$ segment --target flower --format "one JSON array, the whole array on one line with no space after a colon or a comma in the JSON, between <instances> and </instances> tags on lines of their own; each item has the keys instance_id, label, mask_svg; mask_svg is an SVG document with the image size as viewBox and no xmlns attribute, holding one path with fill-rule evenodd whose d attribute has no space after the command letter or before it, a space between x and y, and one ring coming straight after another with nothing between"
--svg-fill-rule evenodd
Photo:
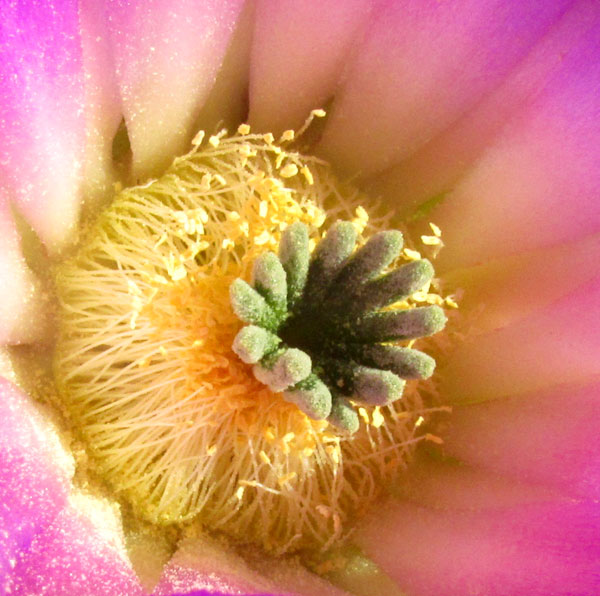
<instances>
[{"instance_id":1,"label":"flower","mask_svg":"<svg viewBox=\"0 0 600 596\"><path fill-rule=\"evenodd\" d=\"M0 332L5 343L40 342L45 312L43 274L31 259L31 248L22 253L10 206L31 226L54 256L73 241L81 212L103 201L117 176L111 158L114 138L124 117L131 143L133 176L138 180L160 172L172 157L183 152L197 128L243 120L247 94L252 127L275 132L298 126L313 107L331 102L331 110L315 150L407 217L419 206L443 228L446 246L438 262L447 282L463 290L461 340L439 371L443 393L454 408L444 432L445 448L421 459L408 475L403 491L361 524L354 541L384 572L352 575L352 587L369 594L393 585L413 594L590 594L597 590L599 510L598 376L599 240L599 11L594 2L344 2L257 2L255 10L238 2L65 2L3 2L0 21L3 82L0 99L2 206L2 275L8 288L0 303ZM129 561L158 583L157 594L203 586L213 590L335 592L319 579L274 559L261 576L224 548L190 538L168 563L159 543L149 555L142 536L136 536L125 554L110 507L70 491L74 464L31 399L6 380L2 385L0 568L22 593L144 593Z\"/></svg>"}]
</instances>

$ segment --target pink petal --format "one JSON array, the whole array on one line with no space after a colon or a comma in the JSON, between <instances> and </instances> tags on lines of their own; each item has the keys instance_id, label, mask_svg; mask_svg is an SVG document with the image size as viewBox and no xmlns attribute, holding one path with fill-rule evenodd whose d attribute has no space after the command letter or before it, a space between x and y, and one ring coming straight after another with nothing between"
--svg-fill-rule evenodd
<instances>
[{"instance_id":1,"label":"pink petal","mask_svg":"<svg viewBox=\"0 0 600 596\"><path fill-rule=\"evenodd\" d=\"M63 0L56 5L44 2L3 2L0 19L0 63L2 83L0 87L0 169L1 183L9 201L13 200L50 248L56 250L64 246L76 229L79 211L81 175L81 158L84 140L83 101L83 82L77 1Z\"/></svg>"},{"instance_id":2,"label":"pink petal","mask_svg":"<svg viewBox=\"0 0 600 596\"><path fill-rule=\"evenodd\" d=\"M29 550L19 561L15 569L15 587L12 591L17 594L35 594L39 596L72 596L78 594L89 596L142 596L143 591L127 557L124 547L118 536L112 537L106 533L114 531L107 519L96 511L84 512L78 504L65 508L56 518L46 531L35 538Z\"/></svg>"},{"instance_id":3,"label":"pink petal","mask_svg":"<svg viewBox=\"0 0 600 596\"><path fill-rule=\"evenodd\" d=\"M213 87L199 113L197 123L197 128L211 132L226 128L231 131L236 130L241 122L246 122L248 118L248 95L250 60L252 41L254 30L254 2L246 2L241 11L233 32L230 43L218 73Z\"/></svg>"},{"instance_id":4,"label":"pink petal","mask_svg":"<svg viewBox=\"0 0 600 596\"><path fill-rule=\"evenodd\" d=\"M565 383L583 382L600 373L600 361L597 356L600 351L600 278L597 273L593 279L552 304L509 326L474 338L457 346L447 357L440 369L441 391L445 398L452 402L469 402L485 400L532 391Z\"/></svg>"},{"instance_id":5,"label":"pink petal","mask_svg":"<svg viewBox=\"0 0 600 596\"><path fill-rule=\"evenodd\" d=\"M394 495L423 507L446 510L475 510L513 507L526 504L540 503L556 500L557 493L548 487L534 486L480 467L473 467L460 461L435 461L424 455L409 468L399 480ZM447 433L443 432L443 436L446 444Z\"/></svg>"},{"instance_id":6,"label":"pink petal","mask_svg":"<svg viewBox=\"0 0 600 596\"><path fill-rule=\"evenodd\" d=\"M83 65L85 73L85 100L86 142L84 172L84 196L86 201L94 203L103 199L112 189L112 184L115 178L112 151L113 140L122 118L122 108L111 45L108 36L108 17L106 4L97 0L80 0L80 14L83 57Z\"/></svg>"},{"instance_id":7,"label":"pink petal","mask_svg":"<svg viewBox=\"0 0 600 596\"><path fill-rule=\"evenodd\" d=\"M466 319L463 324L470 335L484 333L513 324L566 295L592 279L600 269L600 235L596 234L574 242L546 249L540 249L488 262L478 266L451 271L443 276L444 282L450 288L460 293L460 312Z\"/></svg>"},{"instance_id":8,"label":"pink petal","mask_svg":"<svg viewBox=\"0 0 600 596\"><path fill-rule=\"evenodd\" d=\"M56 435L28 397L8 381L0 378L0 589L2 593L8 579L3 572L14 567L19 552L29 548L36 535L47 527L66 503L72 472L72 462L60 447Z\"/></svg>"},{"instance_id":9,"label":"pink petal","mask_svg":"<svg viewBox=\"0 0 600 596\"><path fill-rule=\"evenodd\" d=\"M251 61L250 96L250 122L260 130L280 133L287 128L299 128L312 109L323 107L333 94L344 64L356 38L362 37L362 29L369 17L372 0L347 0L343 3L314 0L289 0L282 2L275 0L259 0L256 11L256 26Z\"/></svg>"},{"instance_id":10,"label":"pink petal","mask_svg":"<svg viewBox=\"0 0 600 596\"><path fill-rule=\"evenodd\" d=\"M50 322L44 293L39 282L27 265L21 251L20 238L16 230L12 214L7 200L2 200L3 194L0 189L0 284L11 291L4 291L0 300L0 344L4 345L14 343L32 342L43 339L50 328Z\"/></svg>"},{"instance_id":11,"label":"pink petal","mask_svg":"<svg viewBox=\"0 0 600 596\"><path fill-rule=\"evenodd\" d=\"M367 182L373 196L385 196L401 215L409 215L423 202L448 192L456 186L460 178L493 140L509 118L535 99L544 88L547 81L563 68L565 57L574 54L585 41L584 36L600 22L600 14L594 2L580 2L573 5L497 88L450 126L400 163L383 173L378 173Z\"/></svg>"},{"instance_id":12,"label":"pink petal","mask_svg":"<svg viewBox=\"0 0 600 596\"><path fill-rule=\"evenodd\" d=\"M475 165L472 171L431 215L444 230L447 247L439 261L446 268L476 264L496 257L573 240L598 231L600 223L600 98L598 91L600 84L600 25L583 36L576 51L564 57L562 68L533 102L514 117L494 144Z\"/></svg>"},{"instance_id":13,"label":"pink petal","mask_svg":"<svg viewBox=\"0 0 600 596\"><path fill-rule=\"evenodd\" d=\"M588 596L597 592L598 580L600 509L597 503L566 502L536 503L506 508L500 507L478 511L450 510L430 510L414 504L396 503L382 509L364 526L357 539L368 554L410 594L441 596L484 594L488 596Z\"/></svg>"},{"instance_id":14,"label":"pink petal","mask_svg":"<svg viewBox=\"0 0 600 596\"><path fill-rule=\"evenodd\" d=\"M367 173L384 169L393 163L406 158L470 109L489 92L495 88L563 13L569 2L537 2L463 0L452 2L384 2L374 21L369 25L367 41L357 51L355 60L348 68L347 83L336 100L331 119L325 132L321 150L347 173Z\"/></svg>"},{"instance_id":15,"label":"pink petal","mask_svg":"<svg viewBox=\"0 0 600 596\"><path fill-rule=\"evenodd\" d=\"M552 390L463 407L455 407L450 420L450 428L444 436L447 452L475 465L529 482L543 484L560 489L569 494L592 497L600 497L600 383L582 387L563 386Z\"/></svg>"},{"instance_id":16,"label":"pink petal","mask_svg":"<svg viewBox=\"0 0 600 596\"><path fill-rule=\"evenodd\" d=\"M132 147L134 172L138 179L160 172L174 157L185 150L195 131L195 120L212 87L244 0L212 0L200 2L193 0L157 0L150 2L119 0L109 0L109 24L122 99L124 115Z\"/></svg>"},{"instance_id":17,"label":"pink petal","mask_svg":"<svg viewBox=\"0 0 600 596\"><path fill-rule=\"evenodd\" d=\"M279 561L275 558L264 561L258 561L256 568L251 567L239 556L221 544L214 542L207 538L197 538L184 541L163 572L163 577L153 592L154 596L167 596L173 592L188 593L195 590L211 592L222 592L239 594L272 593L281 594L285 593L291 596L311 596L315 594L326 596L342 596L346 593L332 586L322 579L290 561Z\"/></svg>"}]
</instances>

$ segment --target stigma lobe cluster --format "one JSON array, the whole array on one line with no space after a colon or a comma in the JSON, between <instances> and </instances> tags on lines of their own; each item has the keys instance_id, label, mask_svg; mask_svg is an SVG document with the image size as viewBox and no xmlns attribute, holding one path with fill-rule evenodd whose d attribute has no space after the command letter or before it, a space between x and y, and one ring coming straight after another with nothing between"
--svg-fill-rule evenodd
<instances>
[{"instance_id":1,"label":"stigma lobe cluster","mask_svg":"<svg viewBox=\"0 0 600 596\"><path fill-rule=\"evenodd\" d=\"M282 234L278 255L266 251L254 261L252 285L238 278L230 286L230 297L233 311L246 325L237 333L232 348L242 361L252 365L255 378L296 406L310 418L318 420L326 419L340 430L353 434L359 428L359 418L353 403L384 406L401 398L406 380L429 378L435 367L435 359L420 351L396 344L400 342L435 334L445 326L446 318L442 309L435 305L411 308L393 308L394 303L404 300L430 282L434 273L431 263L423 259L386 271L402 252L403 238L399 231L390 230L377 233L357 250L357 230L351 222L336 222L310 254L308 227L299 221L287 227Z\"/></svg>"}]
</instances>

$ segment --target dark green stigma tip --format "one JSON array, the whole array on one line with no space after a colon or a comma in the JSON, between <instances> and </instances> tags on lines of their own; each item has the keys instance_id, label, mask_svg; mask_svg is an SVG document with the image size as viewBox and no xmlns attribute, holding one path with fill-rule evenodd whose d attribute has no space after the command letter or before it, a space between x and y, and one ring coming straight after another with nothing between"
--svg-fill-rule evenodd
<instances>
[{"instance_id":1,"label":"dark green stigma tip","mask_svg":"<svg viewBox=\"0 0 600 596\"><path fill-rule=\"evenodd\" d=\"M441 331L447 321L444 311L436 306L394 308L394 304L406 299L429 284L435 272L428 260L414 261L389 270L402 253L403 235L394 230L377 233L356 251L357 231L351 222L336 222L310 255L307 225L296 222L283 231L278 256L271 252L264 253L254 262L252 286L239 278L230 287L231 304L236 315L247 325L238 332L232 347L243 362L252 364L255 377L275 392L281 392L285 400L294 404L309 417L316 420L326 419L342 431L353 434L359 428L359 419L352 402L383 407L401 398L406 380L430 378L435 368L434 359L420 351L391 343L425 337Z\"/></svg>"}]
</instances>

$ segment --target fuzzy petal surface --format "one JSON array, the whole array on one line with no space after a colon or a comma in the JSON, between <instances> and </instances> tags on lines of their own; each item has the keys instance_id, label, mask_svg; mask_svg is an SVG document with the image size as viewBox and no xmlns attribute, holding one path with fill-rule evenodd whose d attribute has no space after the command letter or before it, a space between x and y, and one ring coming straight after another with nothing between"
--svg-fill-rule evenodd
<instances>
[{"instance_id":1,"label":"fuzzy petal surface","mask_svg":"<svg viewBox=\"0 0 600 596\"><path fill-rule=\"evenodd\" d=\"M597 273L594 278L551 304L508 326L473 338L457 346L447 358L440 368L441 390L445 398L455 403L470 403L523 393L563 384L585 382L600 373L600 277Z\"/></svg>"},{"instance_id":2,"label":"fuzzy petal surface","mask_svg":"<svg viewBox=\"0 0 600 596\"><path fill-rule=\"evenodd\" d=\"M338 95L320 149L346 173L363 174L381 170L409 156L474 106L488 93L495 88L561 16L571 2L565 0L549 3L542 0L524 3L517 0L461 0L457 2L425 2L411 0L406 2L382 2L368 28L367 37L356 53L354 62L348 66L346 83Z\"/></svg>"},{"instance_id":3,"label":"fuzzy petal surface","mask_svg":"<svg viewBox=\"0 0 600 596\"><path fill-rule=\"evenodd\" d=\"M596 592L598 585L598 562L600 558L600 544L597 539L600 528L600 508L597 502L585 501L558 500L553 501L469 510L457 509L431 509L411 503L391 504L363 526L356 539L360 545L410 596L453 596L457 594L471 594L529 596L588 596Z\"/></svg>"},{"instance_id":4,"label":"fuzzy petal surface","mask_svg":"<svg viewBox=\"0 0 600 596\"><path fill-rule=\"evenodd\" d=\"M250 99L250 122L260 130L279 134L287 128L299 128L313 108L323 108L335 91L348 57L363 34L363 29L370 15L372 0L347 0L343 2L322 2L318 0L289 0L282 2L275 0L261 0L257 3L255 32L251 58Z\"/></svg>"},{"instance_id":5,"label":"fuzzy petal surface","mask_svg":"<svg viewBox=\"0 0 600 596\"><path fill-rule=\"evenodd\" d=\"M463 407L454 407L445 439L445 449L451 455L471 464L530 483L544 485L557 489L568 495L592 498L600 498L600 383L582 386L562 386L549 390Z\"/></svg>"},{"instance_id":6,"label":"fuzzy petal surface","mask_svg":"<svg viewBox=\"0 0 600 596\"><path fill-rule=\"evenodd\" d=\"M89 596L102 596L109 594L116 596L143 596L143 590L131 566L119 535L120 529L115 525L113 517L88 496L71 497L70 504L61 511L47 529L35 537L29 549L18 561L14 571L15 579L13 593L55 596L70 596L78 594Z\"/></svg>"},{"instance_id":7,"label":"fuzzy petal surface","mask_svg":"<svg viewBox=\"0 0 600 596\"><path fill-rule=\"evenodd\" d=\"M61 448L57 436L38 408L34 406L30 398L24 394L6 379L0 378L0 592L4 593L17 562L19 553L28 550L38 534L45 531L66 504L73 470L72 460Z\"/></svg>"},{"instance_id":8,"label":"fuzzy petal surface","mask_svg":"<svg viewBox=\"0 0 600 596\"><path fill-rule=\"evenodd\" d=\"M0 8L0 115L0 183L5 200L15 203L51 250L58 251L75 235L80 207L85 124L83 114L84 97L81 46L79 35L78 6L76 0L61 0L57 2L3 2Z\"/></svg>"},{"instance_id":9,"label":"fuzzy petal surface","mask_svg":"<svg viewBox=\"0 0 600 596\"><path fill-rule=\"evenodd\" d=\"M600 97L598 90L600 84L600 26L596 26L582 36L576 51L564 57L561 68L534 101L513 117L496 140L483 154L468 174L431 215L444 230L448 249L440 257L440 270L477 264L489 259L575 240L598 231L600 223Z\"/></svg>"},{"instance_id":10,"label":"fuzzy petal surface","mask_svg":"<svg viewBox=\"0 0 600 596\"><path fill-rule=\"evenodd\" d=\"M225 592L234 594L283 593L293 596L309 596L316 593L325 596L343 596L347 593L337 588L293 562L272 560L263 561L257 553L253 567L227 547L204 537L185 540L163 571L163 576L153 592L153 596L168 596L172 593L188 593L194 590L204 590L208 593Z\"/></svg>"},{"instance_id":11,"label":"fuzzy petal surface","mask_svg":"<svg viewBox=\"0 0 600 596\"><path fill-rule=\"evenodd\" d=\"M242 0L212 0L200 2L193 0L153 0L149 2L120 0L108 0L109 32L113 46L115 66L122 100L123 112L132 148L134 178L141 180L151 175L158 175L176 155L185 151L195 132L195 122L199 112L210 91L224 57L228 43L243 4Z\"/></svg>"},{"instance_id":12,"label":"fuzzy petal surface","mask_svg":"<svg viewBox=\"0 0 600 596\"><path fill-rule=\"evenodd\" d=\"M493 144L507 122L516 114L534 101L545 88L548 82L566 67L565 59L578 53L581 47L587 43L588 32L600 25L600 11L595 0L574 3L552 26L548 31L510 73L489 93L463 115L417 150L386 171L378 173L364 183L374 196L383 195L389 203L394 205L401 216L411 216L419 206L445 197L454 189L487 147Z\"/></svg>"}]
</instances>

